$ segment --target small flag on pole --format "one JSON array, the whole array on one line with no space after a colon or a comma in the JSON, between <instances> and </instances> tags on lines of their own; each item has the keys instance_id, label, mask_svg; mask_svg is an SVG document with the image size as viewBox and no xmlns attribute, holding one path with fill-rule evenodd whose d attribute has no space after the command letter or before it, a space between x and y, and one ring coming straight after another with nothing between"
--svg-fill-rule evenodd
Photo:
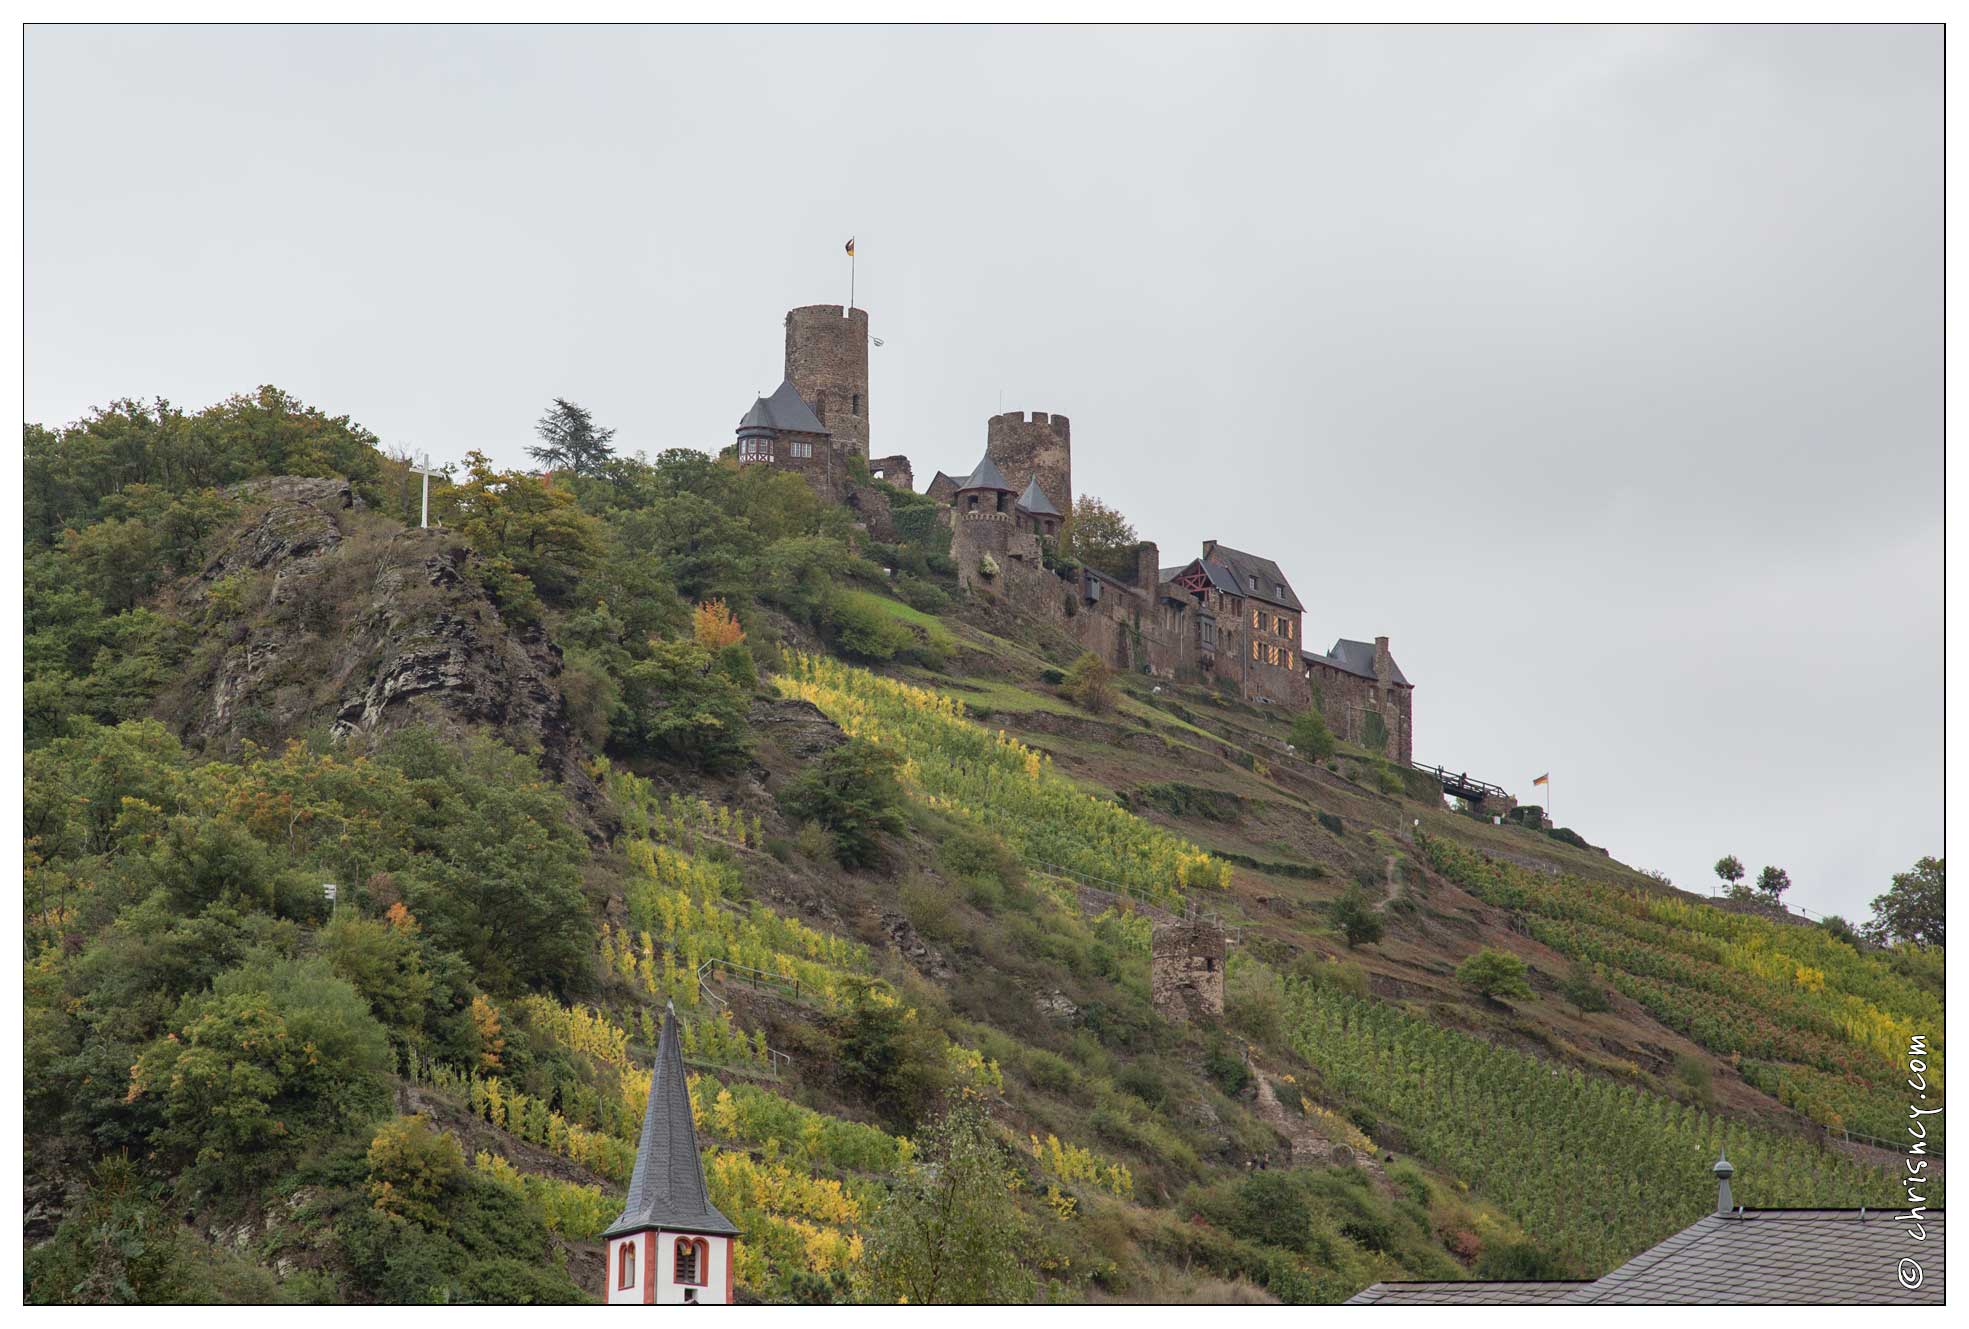
<instances>
[{"instance_id":1,"label":"small flag on pole","mask_svg":"<svg viewBox=\"0 0 1969 1329\"><path fill-rule=\"evenodd\" d=\"M845 250L846 254L850 257L855 256L855 240L852 236L846 243Z\"/></svg>"},{"instance_id":2,"label":"small flag on pole","mask_svg":"<svg viewBox=\"0 0 1969 1329\"><path fill-rule=\"evenodd\" d=\"M1549 784L1549 773L1535 778L1532 783L1535 786Z\"/></svg>"}]
</instances>

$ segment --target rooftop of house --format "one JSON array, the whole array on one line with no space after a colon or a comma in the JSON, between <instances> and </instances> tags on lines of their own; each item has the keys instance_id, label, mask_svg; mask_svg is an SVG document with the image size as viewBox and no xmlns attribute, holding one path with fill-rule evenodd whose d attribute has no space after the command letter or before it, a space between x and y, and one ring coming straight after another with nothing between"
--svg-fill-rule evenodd
<instances>
[{"instance_id":1,"label":"rooftop of house","mask_svg":"<svg viewBox=\"0 0 1969 1329\"><path fill-rule=\"evenodd\" d=\"M1017 501L1018 507L1033 515L1042 516L1057 516L1061 515L1039 485L1038 476L1034 475Z\"/></svg>"},{"instance_id":2,"label":"rooftop of house","mask_svg":"<svg viewBox=\"0 0 1969 1329\"><path fill-rule=\"evenodd\" d=\"M1348 1304L1373 1305L1567 1304L1940 1304L1944 1301L1943 1212L1927 1211L1920 1221L1920 1240L1906 1210L1745 1209L1709 1214L1597 1280L1576 1282L1480 1282L1378 1283L1355 1295ZM1909 1260L1920 1266L1920 1286L1907 1287Z\"/></svg>"},{"instance_id":3,"label":"rooftop of house","mask_svg":"<svg viewBox=\"0 0 1969 1329\"><path fill-rule=\"evenodd\" d=\"M987 454L980 461L967 478L958 482L958 490L987 489L1010 493L1014 492L999 469Z\"/></svg>"},{"instance_id":4,"label":"rooftop of house","mask_svg":"<svg viewBox=\"0 0 1969 1329\"><path fill-rule=\"evenodd\" d=\"M1414 1281L1377 1283L1350 1298L1346 1305L1454 1306L1459 1305L1531 1305L1550 1304L1564 1300L1569 1294L1589 1284L1581 1281L1524 1281L1502 1282L1452 1281L1429 1282Z\"/></svg>"},{"instance_id":5,"label":"rooftop of house","mask_svg":"<svg viewBox=\"0 0 1969 1329\"><path fill-rule=\"evenodd\" d=\"M1304 609L1279 566L1272 560L1233 549L1213 541L1205 541L1202 559L1206 566L1216 563L1229 571L1235 582L1236 592L1290 609L1296 612Z\"/></svg>"},{"instance_id":6,"label":"rooftop of house","mask_svg":"<svg viewBox=\"0 0 1969 1329\"><path fill-rule=\"evenodd\" d=\"M648 1102L625 1208L603 1237L652 1228L712 1235L739 1236L739 1229L711 1203L705 1183L694 1127L685 1068L682 1059L677 1015L673 1004L667 1004L653 1072Z\"/></svg>"},{"instance_id":7,"label":"rooftop of house","mask_svg":"<svg viewBox=\"0 0 1969 1329\"><path fill-rule=\"evenodd\" d=\"M1302 650L1302 655L1310 661L1326 664L1362 678L1375 679L1374 662L1375 649L1374 644L1339 638L1327 654ZM1402 686L1412 686L1390 656L1392 681Z\"/></svg>"},{"instance_id":8,"label":"rooftop of house","mask_svg":"<svg viewBox=\"0 0 1969 1329\"><path fill-rule=\"evenodd\" d=\"M756 429L823 434L830 433L790 382L786 379L770 396L758 398L736 427L741 431Z\"/></svg>"}]
</instances>

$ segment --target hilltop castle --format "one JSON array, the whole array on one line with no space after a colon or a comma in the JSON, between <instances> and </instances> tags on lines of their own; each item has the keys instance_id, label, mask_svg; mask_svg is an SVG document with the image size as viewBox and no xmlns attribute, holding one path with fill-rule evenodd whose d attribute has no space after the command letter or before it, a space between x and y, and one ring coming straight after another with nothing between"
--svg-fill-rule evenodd
<instances>
[{"instance_id":1,"label":"hilltop castle","mask_svg":"<svg viewBox=\"0 0 1969 1329\"><path fill-rule=\"evenodd\" d=\"M1034 411L990 416L984 454L960 479L938 470L924 492L941 507L961 587L1051 622L1115 667L1183 681L1216 681L1249 701L1301 709L1317 703L1334 735L1408 765L1413 755L1413 686L1395 663L1385 635L1370 642L1341 638L1325 653L1304 648L1304 607L1278 563L1207 539L1192 561L1164 568L1155 542L1137 544L1132 575L1117 578L1058 557L1074 508L1069 417ZM888 499L874 481L914 492L913 473L907 456L871 457L868 314L862 309L821 304L793 309L785 317L785 381L747 410L736 428L738 461L797 469L822 496L848 505L880 539L893 536Z\"/></svg>"}]
</instances>

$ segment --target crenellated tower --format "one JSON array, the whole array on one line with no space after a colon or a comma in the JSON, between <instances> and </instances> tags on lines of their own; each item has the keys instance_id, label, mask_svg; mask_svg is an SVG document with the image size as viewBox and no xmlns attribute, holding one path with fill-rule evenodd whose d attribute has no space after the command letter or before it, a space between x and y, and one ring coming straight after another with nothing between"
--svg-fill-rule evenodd
<instances>
[{"instance_id":1,"label":"crenellated tower","mask_svg":"<svg viewBox=\"0 0 1969 1329\"><path fill-rule=\"evenodd\" d=\"M869 401L869 330L867 310L836 305L816 305L790 309L785 318L785 375L844 452L853 451L865 460L870 456Z\"/></svg>"},{"instance_id":2,"label":"crenellated tower","mask_svg":"<svg viewBox=\"0 0 1969 1329\"><path fill-rule=\"evenodd\" d=\"M1022 492L1035 477L1044 493L1061 514L1070 516L1075 498L1072 489L1069 417L1037 411L1029 413L1013 412L990 416L988 423L987 455L997 466L1015 492Z\"/></svg>"}]
</instances>

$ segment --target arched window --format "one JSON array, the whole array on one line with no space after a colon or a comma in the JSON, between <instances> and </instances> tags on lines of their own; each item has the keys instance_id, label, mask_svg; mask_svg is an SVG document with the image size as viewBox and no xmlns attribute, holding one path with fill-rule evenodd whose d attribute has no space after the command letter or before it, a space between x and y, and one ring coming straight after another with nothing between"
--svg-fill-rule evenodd
<instances>
[{"instance_id":1,"label":"arched window","mask_svg":"<svg viewBox=\"0 0 1969 1329\"><path fill-rule=\"evenodd\" d=\"M619 1259L618 1288L623 1289L634 1288L636 1281L635 1259L637 1242L627 1240L619 1245Z\"/></svg>"},{"instance_id":2,"label":"arched window","mask_svg":"<svg viewBox=\"0 0 1969 1329\"><path fill-rule=\"evenodd\" d=\"M679 1237L675 1242L674 1280L680 1284L704 1286L708 1279L708 1244L705 1240Z\"/></svg>"}]
</instances>

